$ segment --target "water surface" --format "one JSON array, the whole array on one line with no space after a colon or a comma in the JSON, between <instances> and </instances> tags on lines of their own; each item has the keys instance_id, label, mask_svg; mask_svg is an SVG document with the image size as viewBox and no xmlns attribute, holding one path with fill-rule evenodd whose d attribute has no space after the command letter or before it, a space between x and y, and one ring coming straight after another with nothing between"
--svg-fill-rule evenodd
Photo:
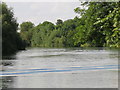
<instances>
[{"instance_id":1,"label":"water surface","mask_svg":"<svg viewBox=\"0 0 120 90\"><path fill-rule=\"evenodd\" d=\"M3 71L0 75L3 76L3 87L6 88L118 88L118 52L117 50L98 48L92 48L88 49L78 48L72 48L60 49L56 48L52 49L35 48L31 48L24 51L20 51L9 60L7 59L3 60L3 63L5 63L3 67Z\"/></svg>"}]
</instances>

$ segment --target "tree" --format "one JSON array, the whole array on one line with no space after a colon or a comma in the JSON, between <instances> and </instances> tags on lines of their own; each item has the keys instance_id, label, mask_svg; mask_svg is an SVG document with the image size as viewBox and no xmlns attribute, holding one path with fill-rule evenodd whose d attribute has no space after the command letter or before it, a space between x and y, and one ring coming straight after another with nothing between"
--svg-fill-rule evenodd
<instances>
[{"instance_id":1,"label":"tree","mask_svg":"<svg viewBox=\"0 0 120 90\"><path fill-rule=\"evenodd\" d=\"M0 7L2 7L2 16L0 16L2 19L2 54L3 56L12 54L19 50L24 49L25 49L24 43L23 42L19 35L19 33L17 33L18 26L18 22L17 24L15 17L14 19L14 15L12 9L7 7L8 6L4 3L2 3L1 5L0 3Z\"/></svg>"},{"instance_id":2,"label":"tree","mask_svg":"<svg viewBox=\"0 0 120 90\"><path fill-rule=\"evenodd\" d=\"M60 19L58 19L56 23L56 25L64 24L62 23L64 22Z\"/></svg>"},{"instance_id":3,"label":"tree","mask_svg":"<svg viewBox=\"0 0 120 90\"><path fill-rule=\"evenodd\" d=\"M120 8L120 3L118 2L89 2L91 3L87 3L88 8L87 10L83 10L80 8L76 8L75 11L81 15L82 15L81 18L83 24L82 24L79 26L83 25L84 28L78 31L77 38L78 36L80 37L82 36L81 31L84 31L84 29L86 33L84 33L85 37L86 37L85 42L86 43L87 43L91 46L100 47L104 46L113 47L120 47L119 45L119 41L118 41L120 37L119 22L120 16L119 18L120 10L119 12ZM83 3L83 5L86 5L86 3ZM80 42L81 42L80 38L79 41Z\"/></svg>"},{"instance_id":4,"label":"tree","mask_svg":"<svg viewBox=\"0 0 120 90\"><path fill-rule=\"evenodd\" d=\"M104 15L104 17L98 19L94 24L95 25L101 25L101 29L103 29L103 33L106 37L105 38L106 44L105 42L104 46L113 47L120 47L120 41L119 43L120 35L120 21L119 23L120 19L120 15L119 17L120 13L120 2L115 2L113 3L104 3L107 5L105 9L106 9L107 13L108 14Z\"/></svg>"},{"instance_id":5,"label":"tree","mask_svg":"<svg viewBox=\"0 0 120 90\"><path fill-rule=\"evenodd\" d=\"M33 28L33 27L28 28L30 29L25 29L22 38L23 36L24 40L29 41L29 44L33 45L31 46L44 47L101 47L105 46L110 47L120 47L119 38L120 40L120 14L120 3L118 2L85 2L80 4L84 7L77 7L77 8L73 10L80 15L79 17L77 16L73 19L69 19L65 21L64 22L60 19L57 20L56 25L48 21L46 21ZM22 30L21 32L23 32Z\"/></svg>"},{"instance_id":6,"label":"tree","mask_svg":"<svg viewBox=\"0 0 120 90\"><path fill-rule=\"evenodd\" d=\"M22 38L22 41L23 39L26 43L26 46L30 46L31 44L32 33L32 29L34 26L35 25L31 22L22 22L24 23L20 24L20 31L21 29L20 34Z\"/></svg>"}]
</instances>

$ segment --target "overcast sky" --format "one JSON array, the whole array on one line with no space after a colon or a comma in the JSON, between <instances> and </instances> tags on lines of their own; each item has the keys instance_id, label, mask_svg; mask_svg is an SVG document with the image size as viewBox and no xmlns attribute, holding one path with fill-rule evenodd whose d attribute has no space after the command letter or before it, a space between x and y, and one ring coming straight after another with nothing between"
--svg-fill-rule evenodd
<instances>
[{"instance_id":1,"label":"overcast sky","mask_svg":"<svg viewBox=\"0 0 120 90\"><path fill-rule=\"evenodd\" d=\"M74 18L77 14L74 11L74 9L80 5L80 3L78 2L6 2L8 6L9 7L13 7L13 12L14 10L15 17L17 17L18 24L19 23L21 23L25 21L30 21L34 23L36 25L45 21L49 21L54 23L58 20L56 19L62 19L63 21L65 20Z\"/></svg>"}]
</instances>

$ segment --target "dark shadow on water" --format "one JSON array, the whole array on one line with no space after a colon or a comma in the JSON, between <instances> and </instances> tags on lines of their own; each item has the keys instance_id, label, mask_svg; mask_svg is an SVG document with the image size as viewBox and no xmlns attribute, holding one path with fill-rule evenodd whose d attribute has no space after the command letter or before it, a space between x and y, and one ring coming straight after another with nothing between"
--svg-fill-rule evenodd
<instances>
[{"instance_id":1,"label":"dark shadow on water","mask_svg":"<svg viewBox=\"0 0 120 90\"><path fill-rule=\"evenodd\" d=\"M13 88L11 87L14 81L14 77L12 76L8 76L0 78L1 81L2 79L2 89Z\"/></svg>"},{"instance_id":2,"label":"dark shadow on water","mask_svg":"<svg viewBox=\"0 0 120 90\"><path fill-rule=\"evenodd\" d=\"M16 56L17 52L11 55L3 56L2 55L2 60L0 62L0 66L2 66L2 69L0 71L6 71L6 67L13 66L14 66L15 62L13 61L16 60ZM13 77L14 79L14 76L2 76L4 77L0 77L0 88L5 89L9 88L13 88L12 85L14 81Z\"/></svg>"},{"instance_id":3,"label":"dark shadow on water","mask_svg":"<svg viewBox=\"0 0 120 90\"><path fill-rule=\"evenodd\" d=\"M16 58L16 54L12 55L4 56L2 56L2 60L15 60Z\"/></svg>"},{"instance_id":4,"label":"dark shadow on water","mask_svg":"<svg viewBox=\"0 0 120 90\"><path fill-rule=\"evenodd\" d=\"M15 63L11 60L16 60L16 54L8 56L2 56L2 61L0 61L0 65L4 66L2 67L7 66L13 66L14 64Z\"/></svg>"},{"instance_id":5,"label":"dark shadow on water","mask_svg":"<svg viewBox=\"0 0 120 90\"><path fill-rule=\"evenodd\" d=\"M56 55L48 55L36 56L31 56L28 58L33 58L37 57L41 58L39 57L43 58L47 58L60 56L66 56L63 54L60 54Z\"/></svg>"}]
</instances>

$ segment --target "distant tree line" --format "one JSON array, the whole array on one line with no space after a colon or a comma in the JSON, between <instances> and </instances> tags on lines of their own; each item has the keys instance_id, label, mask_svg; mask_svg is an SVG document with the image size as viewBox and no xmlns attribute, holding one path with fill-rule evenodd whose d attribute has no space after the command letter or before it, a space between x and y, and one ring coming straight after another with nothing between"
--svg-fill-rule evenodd
<instances>
[{"instance_id":1,"label":"distant tree line","mask_svg":"<svg viewBox=\"0 0 120 90\"><path fill-rule=\"evenodd\" d=\"M75 9L73 10L80 15L80 16L73 18L75 19L71 19L64 21L64 22L60 19L57 20L56 25L48 21L46 21L36 26L31 22L23 22L20 26L21 32L20 34L22 38L26 42L27 46L36 47L120 47L120 41L119 43L120 37L120 2L85 2L80 5L84 6L82 8L78 7Z\"/></svg>"},{"instance_id":2,"label":"distant tree line","mask_svg":"<svg viewBox=\"0 0 120 90\"><path fill-rule=\"evenodd\" d=\"M73 19L68 19L70 20L63 21L60 19L57 20L56 24L54 24L48 21L43 22L36 26L31 22L23 22L20 26L20 33L17 32L18 28L18 24L14 16L12 9L7 7L8 6L4 3L0 4L0 8L2 8L2 15L0 15L0 19L2 20L2 51L3 55L8 55L13 53L19 50L21 50L25 49L26 45L28 47L120 47L120 41L119 43L120 37L120 2L85 2L80 4L83 6L82 8L78 7L77 8L73 10L80 15L78 16L77 16Z\"/></svg>"}]
</instances>

